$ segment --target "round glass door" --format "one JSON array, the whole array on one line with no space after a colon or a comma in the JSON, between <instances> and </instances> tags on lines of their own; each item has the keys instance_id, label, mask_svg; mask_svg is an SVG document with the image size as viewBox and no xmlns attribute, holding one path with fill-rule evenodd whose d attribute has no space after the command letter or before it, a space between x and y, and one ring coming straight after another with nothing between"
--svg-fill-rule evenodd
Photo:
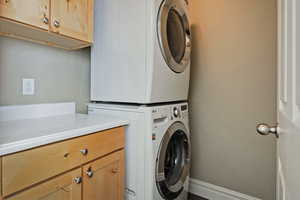
<instances>
[{"instance_id":1,"label":"round glass door","mask_svg":"<svg viewBox=\"0 0 300 200\"><path fill-rule=\"evenodd\" d=\"M189 171L190 157L190 143L189 139L187 135L187 131L182 123L176 122L170 126L165 134L163 139L161 143L157 159L156 168L156 182L160 193L164 198L169 199L174 199L180 195L183 189Z\"/></svg>"},{"instance_id":2,"label":"round glass door","mask_svg":"<svg viewBox=\"0 0 300 200\"><path fill-rule=\"evenodd\" d=\"M184 26L180 15L175 9L171 9L169 12L167 20L167 36L168 44L172 56L176 62L176 63L180 64L184 56L186 47L186 41L184 29Z\"/></svg>"},{"instance_id":3,"label":"round glass door","mask_svg":"<svg viewBox=\"0 0 300 200\"><path fill-rule=\"evenodd\" d=\"M184 0L165 0L162 4L160 10L158 18L158 35L160 43L160 47L164 58L170 69L177 73L180 73L184 71L190 62L191 44L191 37L189 24L185 9Z\"/></svg>"}]
</instances>

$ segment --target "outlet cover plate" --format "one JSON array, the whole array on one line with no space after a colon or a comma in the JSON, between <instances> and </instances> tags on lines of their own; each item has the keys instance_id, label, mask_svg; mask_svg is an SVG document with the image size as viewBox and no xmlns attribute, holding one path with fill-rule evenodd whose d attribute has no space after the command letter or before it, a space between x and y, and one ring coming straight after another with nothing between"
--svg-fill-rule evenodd
<instances>
[{"instance_id":1,"label":"outlet cover plate","mask_svg":"<svg viewBox=\"0 0 300 200\"><path fill-rule=\"evenodd\" d=\"M31 79L26 78L22 79L22 89L23 87L22 94L25 95L34 95L35 93L35 79Z\"/></svg>"}]
</instances>

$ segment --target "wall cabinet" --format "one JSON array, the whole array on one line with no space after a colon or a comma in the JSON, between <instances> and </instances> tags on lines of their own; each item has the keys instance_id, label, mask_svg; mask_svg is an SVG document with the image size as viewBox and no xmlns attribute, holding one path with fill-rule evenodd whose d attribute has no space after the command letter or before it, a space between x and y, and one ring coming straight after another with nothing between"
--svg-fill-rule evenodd
<instances>
[{"instance_id":1,"label":"wall cabinet","mask_svg":"<svg viewBox=\"0 0 300 200\"><path fill-rule=\"evenodd\" d=\"M111 200L122 200L124 195L124 148L125 140L123 127L119 127L85 136L48 145L1 157L1 168L2 175L0 177L2 185L0 199L9 200L84 200L102 199Z\"/></svg>"},{"instance_id":2,"label":"wall cabinet","mask_svg":"<svg viewBox=\"0 0 300 200\"><path fill-rule=\"evenodd\" d=\"M79 39L85 41L92 42L92 36L93 28L92 30L93 25L92 24L93 16L89 16L93 13L93 2L89 0L51 0L51 31L59 33L66 36Z\"/></svg>"},{"instance_id":3,"label":"wall cabinet","mask_svg":"<svg viewBox=\"0 0 300 200\"><path fill-rule=\"evenodd\" d=\"M93 42L93 16L94 4L93 0L13 0L0 0L0 35L22 39L67 49L76 49L88 46Z\"/></svg>"},{"instance_id":4,"label":"wall cabinet","mask_svg":"<svg viewBox=\"0 0 300 200\"><path fill-rule=\"evenodd\" d=\"M44 21L49 19L50 9L49 11L50 5L50 1L48 0L28 0L24 1L20 0L0 0L0 13L1 17L2 17L23 23L32 25L33 26L46 30L49 28L48 23L44 23L46 22Z\"/></svg>"}]
</instances>

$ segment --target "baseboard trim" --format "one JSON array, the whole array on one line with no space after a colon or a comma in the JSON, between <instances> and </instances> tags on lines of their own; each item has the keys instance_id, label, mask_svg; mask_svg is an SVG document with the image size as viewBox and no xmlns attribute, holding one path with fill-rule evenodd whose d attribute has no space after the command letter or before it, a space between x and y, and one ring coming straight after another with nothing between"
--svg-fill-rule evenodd
<instances>
[{"instance_id":1,"label":"baseboard trim","mask_svg":"<svg viewBox=\"0 0 300 200\"><path fill-rule=\"evenodd\" d=\"M189 192L198 196L200 196L206 198L210 200L262 200L258 198L257 198L247 195L241 193L222 187L218 186L205 182L194 179L190 179L190 181Z\"/></svg>"}]
</instances>

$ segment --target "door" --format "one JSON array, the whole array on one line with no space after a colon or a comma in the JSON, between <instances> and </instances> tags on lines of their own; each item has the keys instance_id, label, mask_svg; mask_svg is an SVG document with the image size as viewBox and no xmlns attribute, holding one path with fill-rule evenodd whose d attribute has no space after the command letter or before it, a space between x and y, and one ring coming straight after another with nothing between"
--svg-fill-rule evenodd
<instances>
[{"instance_id":1,"label":"door","mask_svg":"<svg viewBox=\"0 0 300 200\"><path fill-rule=\"evenodd\" d=\"M296 200L300 199L300 161L299 157L300 147L300 0L278 0L278 106L278 127L270 127L264 124L258 126L259 132L263 134L276 133L278 130L277 155L277 200Z\"/></svg>"},{"instance_id":2,"label":"door","mask_svg":"<svg viewBox=\"0 0 300 200\"><path fill-rule=\"evenodd\" d=\"M5 199L7 200L39 200L81 200L81 184L82 180L81 175L81 169L77 169L72 171L40 184L33 187L33 188L26 190L8 198Z\"/></svg>"},{"instance_id":3,"label":"door","mask_svg":"<svg viewBox=\"0 0 300 200\"><path fill-rule=\"evenodd\" d=\"M84 166L83 169L84 176L83 185L83 189L84 193L83 196L83 200L97 200L101 199L110 200L122 200L124 196L124 150L122 150L104 157Z\"/></svg>"},{"instance_id":4,"label":"door","mask_svg":"<svg viewBox=\"0 0 300 200\"><path fill-rule=\"evenodd\" d=\"M36 27L48 30L49 26L48 24L49 22L49 1L51 0L25 0L27 1L21 0L0 0L0 16L6 18L14 20L18 22L19 22L32 25Z\"/></svg>"},{"instance_id":5,"label":"door","mask_svg":"<svg viewBox=\"0 0 300 200\"><path fill-rule=\"evenodd\" d=\"M185 71L186 67L190 64L191 44L191 35L189 22L187 14L186 6L186 1L182 0L164 0L161 5L158 17L157 26L158 37L160 45L161 50L165 61L171 70L177 73L181 73Z\"/></svg>"},{"instance_id":6,"label":"door","mask_svg":"<svg viewBox=\"0 0 300 200\"><path fill-rule=\"evenodd\" d=\"M51 31L67 36L77 39L85 41L92 42L93 26L93 0L51 0Z\"/></svg>"},{"instance_id":7,"label":"door","mask_svg":"<svg viewBox=\"0 0 300 200\"><path fill-rule=\"evenodd\" d=\"M164 135L158 153L156 161L156 170L155 175L156 181L156 185L162 197L168 199L174 199L178 197L181 193L184 188L184 183L186 182L190 168L190 142L188 133L183 123L180 122L176 122L170 126Z\"/></svg>"}]
</instances>

